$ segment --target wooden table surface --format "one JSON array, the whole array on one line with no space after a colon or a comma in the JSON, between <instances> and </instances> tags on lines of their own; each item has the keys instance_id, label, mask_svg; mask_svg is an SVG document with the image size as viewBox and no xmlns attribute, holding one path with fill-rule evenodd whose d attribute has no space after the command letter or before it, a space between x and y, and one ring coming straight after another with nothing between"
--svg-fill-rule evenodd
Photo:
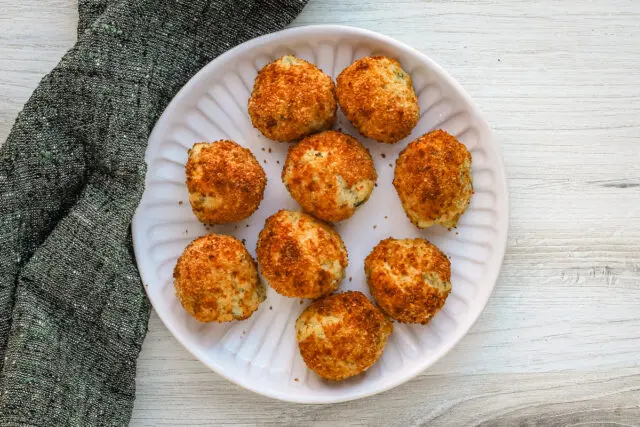
<instances>
[{"instance_id":1,"label":"wooden table surface","mask_svg":"<svg viewBox=\"0 0 640 427\"><path fill-rule=\"evenodd\" d=\"M358 401L326 406L309 406L278 402L241 389L212 372L182 348L153 314L140 360L132 425L315 424L428 425L565 425L592 424L640 425L640 0L457 0L367 0L312 0L294 25L325 23L349 24L378 31L418 48L444 67L468 90L486 116L502 149L510 191L511 225L504 266L489 304L472 330L444 359L414 380L385 393ZM48 72L74 42L77 16L75 0L0 0L0 141L4 141L17 114L43 75Z\"/></svg>"}]
</instances>

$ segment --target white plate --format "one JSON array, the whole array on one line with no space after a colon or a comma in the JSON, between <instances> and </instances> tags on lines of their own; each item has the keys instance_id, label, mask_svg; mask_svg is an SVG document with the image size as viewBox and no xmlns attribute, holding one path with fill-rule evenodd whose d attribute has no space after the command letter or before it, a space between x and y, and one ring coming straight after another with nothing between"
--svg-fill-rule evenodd
<instances>
[{"instance_id":1,"label":"white plate","mask_svg":"<svg viewBox=\"0 0 640 427\"><path fill-rule=\"evenodd\" d=\"M311 26L286 30L246 42L213 60L188 82L171 102L155 126L148 142L146 188L132 223L135 253L142 280L154 308L167 327L181 343L207 366L237 384L264 395L283 400L308 403L330 403L360 398L392 388L414 377L446 354L465 334L482 311L493 289L504 255L508 223L507 189L499 152L486 123L468 95L444 70L423 54L390 38L368 31L344 26ZM336 226L350 252L347 277L339 290L360 290L368 294L362 261L379 240L391 236L398 238L420 236L428 238L452 259L452 291L443 309L427 326L397 324L381 359L363 375L338 383L326 382L307 369L298 351L294 329L295 319L309 302L282 297L269 288L267 299L249 320L224 324L206 324L195 321L182 308L175 295L172 274L176 260L190 241L209 232L196 219L190 210L184 170L188 150L195 142L231 139L251 149L264 168L268 178L265 197L258 211L241 223L214 227L211 231L230 234L245 240L247 248L254 256L257 237L267 217L280 209L299 209L281 182L280 175L289 144L270 141L253 128L247 113L247 103L257 70L274 59L290 52L317 65L326 73L334 77L357 58L373 54L381 54L397 58L411 75L421 108L421 119L411 135L396 145L383 144L362 138L340 113L337 127L355 136L370 149L379 175L378 184L369 200L352 217ZM473 180L475 192L468 210L461 218L457 230L448 231L440 226L420 231L408 221L392 184L393 170L398 153L413 139L435 128L442 128L458 137L470 150L473 160Z\"/></svg>"}]
</instances>

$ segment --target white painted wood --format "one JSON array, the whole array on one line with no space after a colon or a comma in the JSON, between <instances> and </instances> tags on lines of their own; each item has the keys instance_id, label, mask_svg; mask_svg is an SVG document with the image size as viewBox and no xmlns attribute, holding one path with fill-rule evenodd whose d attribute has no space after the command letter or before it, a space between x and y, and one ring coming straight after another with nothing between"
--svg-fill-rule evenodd
<instances>
[{"instance_id":1,"label":"white painted wood","mask_svg":"<svg viewBox=\"0 0 640 427\"><path fill-rule=\"evenodd\" d=\"M205 368L176 342L154 314L139 363L138 390L132 425L218 425L230 423L252 424L329 425L347 422L380 425L509 425L520 424L559 425L609 422L624 425L640 425L640 78L640 2L633 0L592 0L588 2L549 0L467 0L463 1L313 0L294 24L341 23L377 30L407 43L428 54L462 83L483 110L501 145L511 192L511 227L504 267L492 299L475 327L447 357L417 379L391 391L364 400L329 406L308 406L280 403L242 390ZM74 42L77 14L74 0L0 0L0 140L4 140L21 106L42 77Z\"/></svg>"}]
</instances>

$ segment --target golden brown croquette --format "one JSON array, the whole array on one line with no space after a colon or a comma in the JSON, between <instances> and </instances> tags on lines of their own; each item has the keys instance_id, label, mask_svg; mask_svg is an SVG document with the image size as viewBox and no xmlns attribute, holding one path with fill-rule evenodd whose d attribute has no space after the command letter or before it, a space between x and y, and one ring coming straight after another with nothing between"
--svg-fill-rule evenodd
<instances>
[{"instance_id":1,"label":"golden brown croquette","mask_svg":"<svg viewBox=\"0 0 640 427\"><path fill-rule=\"evenodd\" d=\"M400 154L396 164L393 183L397 191L407 216L418 228L425 228L437 224L450 228L455 227L459 218L464 212L469 204L473 192L471 166L472 160L471 155L464 145L451 135L442 130L436 130L424 135L410 143Z\"/></svg>"},{"instance_id":2,"label":"golden brown croquette","mask_svg":"<svg viewBox=\"0 0 640 427\"><path fill-rule=\"evenodd\" d=\"M304 213L282 210L267 219L264 228L260 233L257 245L257 254L258 262L263 278L275 291L285 296L303 298L316 298L330 293L336 290L344 277L347 264L347 252L339 234L326 224Z\"/></svg>"},{"instance_id":3,"label":"golden brown croquette","mask_svg":"<svg viewBox=\"0 0 640 427\"><path fill-rule=\"evenodd\" d=\"M324 297L312 303L297 319L295 327L300 352L307 366L323 378L336 381L345 379L364 372L379 359L385 347L388 337L393 330L393 325L378 308L374 306L364 294L355 290Z\"/></svg>"},{"instance_id":4,"label":"golden brown croquette","mask_svg":"<svg viewBox=\"0 0 640 427\"><path fill-rule=\"evenodd\" d=\"M253 91L248 104L248 111L254 126L268 138L282 142L296 141L310 134L331 128L335 120L337 105L335 95L335 86L331 78L314 65L292 55L288 55L275 60L261 69L255 81Z\"/></svg>"},{"instance_id":5,"label":"golden brown croquette","mask_svg":"<svg viewBox=\"0 0 640 427\"><path fill-rule=\"evenodd\" d=\"M450 261L437 247L426 240L421 238L400 240L389 238L380 242L365 259L365 271L372 296L379 307L390 317L401 322L425 324L442 308L451 290L451 279Z\"/></svg>"},{"instance_id":6,"label":"golden brown croquette","mask_svg":"<svg viewBox=\"0 0 640 427\"><path fill-rule=\"evenodd\" d=\"M238 221L248 217L257 209L262 199L266 185L266 174L250 150L242 147L233 141L222 140L212 143L197 143L190 149L186 168L187 186L189 193L189 199L193 212L200 221L206 224L218 224Z\"/></svg>"},{"instance_id":7,"label":"golden brown croquette","mask_svg":"<svg viewBox=\"0 0 640 427\"><path fill-rule=\"evenodd\" d=\"M341 72L337 79L337 97L341 108L347 118L362 135L383 143L395 143L406 137L416 125L420 117L418 101L412 85L412 80L410 75L402 69L400 63L396 60L381 56L375 56L359 59Z\"/></svg>"},{"instance_id":8,"label":"golden brown croquette","mask_svg":"<svg viewBox=\"0 0 640 427\"><path fill-rule=\"evenodd\" d=\"M304 138L299 144L290 148L282 173L283 182L293 197L306 211L323 220L332 222L344 220L352 216L357 208L368 200L377 179L377 174L369 151L353 137L337 131L327 131Z\"/></svg>"},{"instance_id":9,"label":"golden brown croquette","mask_svg":"<svg viewBox=\"0 0 640 427\"><path fill-rule=\"evenodd\" d=\"M255 262L242 243L232 236L212 234L195 239L188 245L178 260L173 273L176 294L186 311L201 322L226 322L245 319L251 316L266 297L265 287L260 283Z\"/></svg>"}]
</instances>

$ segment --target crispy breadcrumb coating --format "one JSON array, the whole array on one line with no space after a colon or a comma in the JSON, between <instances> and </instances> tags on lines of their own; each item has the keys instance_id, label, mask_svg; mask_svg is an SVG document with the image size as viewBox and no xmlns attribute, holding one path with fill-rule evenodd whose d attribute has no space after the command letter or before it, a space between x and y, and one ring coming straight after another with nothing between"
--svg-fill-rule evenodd
<instances>
[{"instance_id":1,"label":"crispy breadcrumb coating","mask_svg":"<svg viewBox=\"0 0 640 427\"><path fill-rule=\"evenodd\" d=\"M323 378L338 381L360 374L372 366L381 356L389 336L393 330L393 323L360 292L350 291L324 297L316 301L301 313L295 324L296 334L300 352L307 366Z\"/></svg>"}]
</instances>

